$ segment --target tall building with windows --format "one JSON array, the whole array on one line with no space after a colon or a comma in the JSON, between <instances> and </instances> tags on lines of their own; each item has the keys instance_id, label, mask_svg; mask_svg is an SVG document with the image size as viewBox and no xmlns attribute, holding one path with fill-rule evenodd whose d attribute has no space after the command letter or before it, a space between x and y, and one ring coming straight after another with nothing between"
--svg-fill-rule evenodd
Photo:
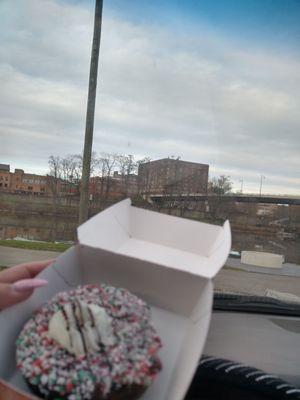
<instances>
[{"instance_id":1,"label":"tall building with windows","mask_svg":"<svg viewBox=\"0 0 300 400\"><path fill-rule=\"evenodd\" d=\"M50 181L52 178L48 176L26 173L21 169L17 169L13 172L10 171L10 165L0 164L0 191L5 191L5 192L25 194L44 195L51 195L51 186Z\"/></svg>"},{"instance_id":2,"label":"tall building with windows","mask_svg":"<svg viewBox=\"0 0 300 400\"><path fill-rule=\"evenodd\" d=\"M49 191L48 178L49 177L35 174L26 173L21 169L15 169L15 171L12 175L12 191L16 193L29 193L37 195L45 195Z\"/></svg>"},{"instance_id":3,"label":"tall building with windows","mask_svg":"<svg viewBox=\"0 0 300 400\"><path fill-rule=\"evenodd\" d=\"M151 161L140 164L138 172L139 180L139 192L143 195L178 195L207 194L208 177L209 165L198 163L180 160L181 159L165 158L159 160Z\"/></svg>"},{"instance_id":4,"label":"tall building with windows","mask_svg":"<svg viewBox=\"0 0 300 400\"><path fill-rule=\"evenodd\" d=\"M0 164L0 191L10 192L11 181L10 166L6 164Z\"/></svg>"}]
</instances>

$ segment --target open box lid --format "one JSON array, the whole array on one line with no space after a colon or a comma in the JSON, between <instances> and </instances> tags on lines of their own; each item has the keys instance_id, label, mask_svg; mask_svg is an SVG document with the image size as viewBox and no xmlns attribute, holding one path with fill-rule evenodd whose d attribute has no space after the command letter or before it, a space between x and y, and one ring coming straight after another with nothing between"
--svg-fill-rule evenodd
<instances>
[{"instance_id":1,"label":"open box lid","mask_svg":"<svg viewBox=\"0 0 300 400\"><path fill-rule=\"evenodd\" d=\"M150 263L185 272L201 277L209 279L213 278L225 263L231 247L231 234L229 221L225 222L223 226L219 226L181 218L143 209L132 206L129 198L112 206L96 215L78 228L78 238L81 245L103 250L137 260L141 263Z\"/></svg>"},{"instance_id":2,"label":"open box lid","mask_svg":"<svg viewBox=\"0 0 300 400\"><path fill-rule=\"evenodd\" d=\"M142 398L146 400L162 399L167 400L182 400L194 373L203 349L208 329L212 306L213 282L209 279L216 274L225 262L230 250L231 236L228 221L222 227L170 216L133 207L130 200L125 200L100 213L79 227L78 232L79 244L60 255L56 261L39 275L48 280L50 284L34 292L30 298L8 310L3 310L0 316L1 336L0 354L2 361L0 365L0 377L21 389L28 391L24 382L16 368L14 357L16 339L25 322L37 308L59 291L67 290L80 284L103 282L118 287L124 287L145 300L151 307L153 322L163 343L160 355L164 368L153 385L149 388Z\"/></svg>"}]
</instances>

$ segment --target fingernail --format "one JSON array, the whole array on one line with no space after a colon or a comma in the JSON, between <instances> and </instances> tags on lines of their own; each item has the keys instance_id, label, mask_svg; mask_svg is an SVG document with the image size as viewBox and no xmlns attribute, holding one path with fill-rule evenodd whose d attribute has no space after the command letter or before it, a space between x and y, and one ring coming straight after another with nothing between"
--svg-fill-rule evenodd
<instances>
[{"instance_id":1,"label":"fingernail","mask_svg":"<svg viewBox=\"0 0 300 400\"><path fill-rule=\"evenodd\" d=\"M42 287L48 284L48 281L47 281L43 279L35 278L37 279L28 279L20 280L12 284L12 288L16 291L19 292L23 292L41 287Z\"/></svg>"}]
</instances>

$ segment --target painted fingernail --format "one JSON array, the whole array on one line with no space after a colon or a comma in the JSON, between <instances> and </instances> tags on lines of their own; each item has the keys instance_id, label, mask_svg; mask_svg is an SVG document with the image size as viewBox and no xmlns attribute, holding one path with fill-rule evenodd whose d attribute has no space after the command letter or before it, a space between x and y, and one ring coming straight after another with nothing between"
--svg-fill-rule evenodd
<instances>
[{"instance_id":1,"label":"painted fingernail","mask_svg":"<svg viewBox=\"0 0 300 400\"><path fill-rule=\"evenodd\" d=\"M48 284L48 281L43 279L36 278L34 279L28 279L20 280L12 284L13 289L18 292L23 292L41 287L42 287Z\"/></svg>"}]
</instances>

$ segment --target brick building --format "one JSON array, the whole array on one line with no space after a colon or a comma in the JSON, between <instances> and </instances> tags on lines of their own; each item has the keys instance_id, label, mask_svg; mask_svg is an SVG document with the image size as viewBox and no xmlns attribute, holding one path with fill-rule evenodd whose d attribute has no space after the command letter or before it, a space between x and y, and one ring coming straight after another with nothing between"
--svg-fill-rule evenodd
<instances>
[{"instance_id":1,"label":"brick building","mask_svg":"<svg viewBox=\"0 0 300 400\"><path fill-rule=\"evenodd\" d=\"M133 174L127 175L123 175L115 171L112 177L90 177L89 192L93 199L98 197L114 199L123 198L121 197L129 196L129 197L138 193L138 176Z\"/></svg>"},{"instance_id":2,"label":"brick building","mask_svg":"<svg viewBox=\"0 0 300 400\"><path fill-rule=\"evenodd\" d=\"M138 184L138 175L134 174L125 175L119 174L116 170L113 175L113 179L117 180L119 183L120 192L127 196L130 196L138 194L139 189Z\"/></svg>"},{"instance_id":3,"label":"brick building","mask_svg":"<svg viewBox=\"0 0 300 400\"><path fill-rule=\"evenodd\" d=\"M209 165L185 161L178 159L165 158L140 164L138 172L139 180L139 192L143 195L160 195L205 194L207 193L208 177Z\"/></svg>"},{"instance_id":4,"label":"brick building","mask_svg":"<svg viewBox=\"0 0 300 400\"><path fill-rule=\"evenodd\" d=\"M5 164L0 164L0 191L10 192L11 181L10 166Z\"/></svg>"},{"instance_id":5,"label":"brick building","mask_svg":"<svg viewBox=\"0 0 300 400\"><path fill-rule=\"evenodd\" d=\"M10 166L5 164L0 164L0 191L5 191L5 192L25 194L44 195L51 195L51 185L52 177L34 174L26 173L21 169L17 169L16 168L14 172L10 172Z\"/></svg>"},{"instance_id":6,"label":"brick building","mask_svg":"<svg viewBox=\"0 0 300 400\"><path fill-rule=\"evenodd\" d=\"M25 173L22 169L15 169L15 172L11 174L12 178L11 185L12 191L16 193L30 194L39 195L51 195L51 188L49 184L49 177L40 175L34 174Z\"/></svg>"}]
</instances>

